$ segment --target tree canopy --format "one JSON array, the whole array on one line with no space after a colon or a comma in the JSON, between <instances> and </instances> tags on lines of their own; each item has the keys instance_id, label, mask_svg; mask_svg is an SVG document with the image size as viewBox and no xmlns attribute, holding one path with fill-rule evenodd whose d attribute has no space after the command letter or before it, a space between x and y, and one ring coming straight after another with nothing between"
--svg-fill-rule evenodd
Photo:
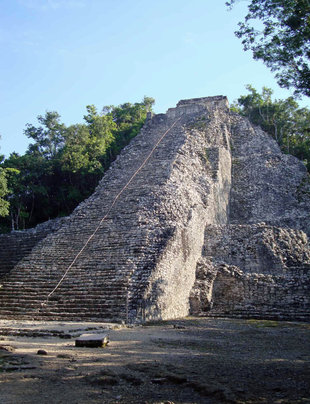
<instances>
[{"instance_id":1,"label":"tree canopy","mask_svg":"<svg viewBox=\"0 0 310 404\"><path fill-rule=\"evenodd\" d=\"M2 168L0 166L0 217L7 216L9 212L9 202L4 199L8 192L7 181L6 171ZM3 161L4 157L3 155L0 155L0 163ZM1 140L1 135L0 138Z\"/></svg>"},{"instance_id":2,"label":"tree canopy","mask_svg":"<svg viewBox=\"0 0 310 404\"><path fill-rule=\"evenodd\" d=\"M60 116L56 111L47 111L45 115L38 116L38 125L26 124L25 134L32 140L24 156L13 152L5 161L0 155L0 217L0 230L6 231L32 227L51 218L68 215L82 200L91 195L103 174L122 149L139 131L145 121L147 113L152 107L153 99L145 97L142 102L133 104L127 103L117 106L106 106L100 113L94 105L87 106L84 122L68 126L61 123ZM247 86L248 94L242 96L232 105L232 109L240 114L249 118L254 124L259 125L277 141L284 152L291 153L305 162L310 172L310 111L306 108L300 108L293 96L283 100L272 99L272 89L263 87L261 94L251 86Z\"/></svg>"},{"instance_id":3,"label":"tree canopy","mask_svg":"<svg viewBox=\"0 0 310 404\"><path fill-rule=\"evenodd\" d=\"M4 198L8 192L7 183L7 181L4 169L2 168L0 168L0 217L3 216L7 216L9 212L9 202L4 199Z\"/></svg>"},{"instance_id":4,"label":"tree canopy","mask_svg":"<svg viewBox=\"0 0 310 404\"><path fill-rule=\"evenodd\" d=\"M276 140L284 152L289 153L304 161L307 167L310 172L310 110L307 108L300 108L296 100L292 97L282 100L277 99L273 100L272 97L273 91L269 88L263 87L261 94L249 84L246 89L250 92L246 95L240 96L236 102L232 104L231 109L240 114L249 118L252 123L260 126Z\"/></svg>"},{"instance_id":5,"label":"tree canopy","mask_svg":"<svg viewBox=\"0 0 310 404\"><path fill-rule=\"evenodd\" d=\"M146 97L139 103L126 103L119 106L108 106L103 108L102 112L98 112L94 105L87 105L83 123L67 126L60 122L60 115L54 111L47 111L44 116L38 115L38 125L27 124L24 134L32 140L24 156L13 152L5 161L0 160L0 215L10 215L0 220L0 227L4 231L27 228L49 219L70 214L73 209L84 199L91 195L103 174L122 149L138 133L145 121L147 113L152 107L154 99Z\"/></svg>"},{"instance_id":6,"label":"tree canopy","mask_svg":"<svg viewBox=\"0 0 310 404\"><path fill-rule=\"evenodd\" d=\"M252 50L254 59L261 60L274 72L280 86L286 88L291 88L295 90L295 94L310 96L310 68L309 64L310 56L310 0L249 0L248 13L245 17L243 22L239 22L239 28L235 33L237 37L241 38L245 50ZM231 7L240 0L231 0L225 3L227 6Z\"/></svg>"}]
</instances>

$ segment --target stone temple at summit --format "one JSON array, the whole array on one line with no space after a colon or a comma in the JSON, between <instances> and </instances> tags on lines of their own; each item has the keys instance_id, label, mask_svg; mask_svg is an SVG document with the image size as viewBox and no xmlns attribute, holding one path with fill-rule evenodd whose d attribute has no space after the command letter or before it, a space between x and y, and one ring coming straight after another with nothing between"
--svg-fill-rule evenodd
<instances>
[{"instance_id":1,"label":"stone temple at summit","mask_svg":"<svg viewBox=\"0 0 310 404\"><path fill-rule=\"evenodd\" d=\"M149 115L142 130L121 153L103 177L93 195L79 205L69 217L49 221L29 230L0 235L0 318L67 320L123 321L131 323L183 317L189 315L310 320L309 290L310 254L308 239L310 232L310 186L308 173L303 163L291 155L283 154L276 142L259 128L254 126L245 118L231 112L226 96L181 100L165 114Z\"/></svg>"}]
</instances>

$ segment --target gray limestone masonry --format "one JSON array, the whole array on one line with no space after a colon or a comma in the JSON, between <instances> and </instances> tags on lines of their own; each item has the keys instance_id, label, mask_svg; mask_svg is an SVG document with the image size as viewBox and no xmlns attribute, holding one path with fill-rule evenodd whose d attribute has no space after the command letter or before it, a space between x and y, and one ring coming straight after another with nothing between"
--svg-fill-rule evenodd
<instances>
[{"instance_id":1,"label":"gray limestone masonry","mask_svg":"<svg viewBox=\"0 0 310 404\"><path fill-rule=\"evenodd\" d=\"M1 245L0 260L0 317L7 318L118 321L135 322L182 317L191 313L196 315L271 318L309 320L309 283L310 255L307 234L309 235L310 190L309 179L304 165L294 157L282 154L275 141L244 118L230 112L227 97L218 96L179 101L176 108L169 109L166 114L149 115L142 130L121 153L102 179L93 195L78 206L69 217L32 230L0 236ZM145 160L164 133L166 134L143 166ZM116 197L136 172L137 173L115 202ZM107 216L94 235L95 230L106 213ZM85 244L84 249L68 271L70 266ZM54 289L65 273L63 281Z\"/></svg>"},{"instance_id":2,"label":"gray limestone masonry","mask_svg":"<svg viewBox=\"0 0 310 404\"><path fill-rule=\"evenodd\" d=\"M33 247L41 240L51 233L59 229L65 222L68 218L59 218L57 219L53 219L38 225L34 228L22 231L13 231L7 234L0 234L0 278L11 271L12 268L25 256L30 253Z\"/></svg>"}]
</instances>

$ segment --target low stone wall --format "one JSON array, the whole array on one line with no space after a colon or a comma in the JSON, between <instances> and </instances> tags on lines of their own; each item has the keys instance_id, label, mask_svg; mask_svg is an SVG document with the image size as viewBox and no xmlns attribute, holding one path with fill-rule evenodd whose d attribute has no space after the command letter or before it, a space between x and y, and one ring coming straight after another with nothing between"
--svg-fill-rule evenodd
<instances>
[{"instance_id":1,"label":"low stone wall","mask_svg":"<svg viewBox=\"0 0 310 404\"><path fill-rule=\"evenodd\" d=\"M248 274L241 271L237 268L223 265L218 268L216 277L213 284L212 303L212 307L208 315L211 316L227 316L247 318L261 318L287 320L297 320L310 321L309 274L310 266L306 267L290 268L280 274L275 275L257 274L259 273Z\"/></svg>"},{"instance_id":2,"label":"low stone wall","mask_svg":"<svg viewBox=\"0 0 310 404\"><path fill-rule=\"evenodd\" d=\"M201 314L211 316L226 316L310 320L310 251L307 236L303 231L256 224L258 225L249 225L206 226L206 239L202 258L196 267L196 281L191 296L191 309L193 314Z\"/></svg>"},{"instance_id":3,"label":"low stone wall","mask_svg":"<svg viewBox=\"0 0 310 404\"><path fill-rule=\"evenodd\" d=\"M55 219L41 224L32 229L21 231L16 231L6 234L0 234L0 278L9 273L16 264L32 251L33 248L37 243L48 235L59 229L65 222L66 218L62 218L58 219Z\"/></svg>"},{"instance_id":4,"label":"low stone wall","mask_svg":"<svg viewBox=\"0 0 310 404\"><path fill-rule=\"evenodd\" d=\"M273 274L272 275L280 274L288 268L302 267L310 264L310 252L307 234L302 231L289 228L282 228L261 224L242 225L207 226L205 232L205 242L203 252L203 256L211 260L215 265L224 264L240 268L245 273Z\"/></svg>"}]
</instances>

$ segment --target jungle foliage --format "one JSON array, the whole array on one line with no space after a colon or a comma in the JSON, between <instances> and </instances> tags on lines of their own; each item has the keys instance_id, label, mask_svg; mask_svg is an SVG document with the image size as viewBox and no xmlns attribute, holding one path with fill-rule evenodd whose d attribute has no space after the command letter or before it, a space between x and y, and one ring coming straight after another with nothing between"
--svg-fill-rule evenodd
<instances>
[{"instance_id":1,"label":"jungle foliage","mask_svg":"<svg viewBox=\"0 0 310 404\"><path fill-rule=\"evenodd\" d=\"M0 231L8 231L29 228L49 219L68 215L83 200L92 194L101 177L122 149L140 130L145 121L147 112L151 110L154 102L152 98L145 97L141 103L126 103L119 106L107 106L99 113L94 105L87 105L83 123L67 126L61 123L60 116L57 112L47 111L44 116L38 116L38 125L27 124L24 132L31 142L24 156L13 152L6 160L0 155ZM231 106L232 110L250 119L254 124L259 125L277 141L283 151L294 155L305 162L310 172L310 111L306 108L300 108L293 96L283 100L272 99L272 89L264 87L260 93L251 86L247 86L248 94L242 96Z\"/></svg>"},{"instance_id":2,"label":"jungle foliage","mask_svg":"<svg viewBox=\"0 0 310 404\"><path fill-rule=\"evenodd\" d=\"M248 118L253 123L262 127L262 129L271 135L278 143L283 152L292 154L301 160L305 163L310 173L310 110L307 108L300 108L293 96L283 100L279 99L272 99L273 91L269 88L263 87L261 94L249 84L246 89L250 92L246 95L240 96L236 102L232 104L231 109L236 112Z\"/></svg>"},{"instance_id":3,"label":"jungle foliage","mask_svg":"<svg viewBox=\"0 0 310 404\"><path fill-rule=\"evenodd\" d=\"M38 125L27 124L24 133L32 141L24 155L13 153L5 160L0 160L0 215L5 216L0 219L0 230L5 231L29 228L49 219L68 215L83 200L92 194L101 177L119 153L139 131L145 122L147 112L151 110L155 100L145 96L142 102L133 104L127 103L117 106L106 106L100 114L94 105L87 105L83 123L67 126L61 123L60 116L56 111L47 111L44 116L38 116Z\"/></svg>"},{"instance_id":4,"label":"jungle foliage","mask_svg":"<svg viewBox=\"0 0 310 404\"><path fill-rule=\"evenodd\" d=\"M242 39L244 50L252 50L254 59L261 60L274 72L280 86L286 88L291 88L295 90L295 95L301 95L310 96L310 0L247 0L249 3L248 8L248 12L243 21L238 24L239 28L235 33L237 37ZM240 0L231 0L225 3L227 6L232 7Z\"/></svg>"}]
</instances>

